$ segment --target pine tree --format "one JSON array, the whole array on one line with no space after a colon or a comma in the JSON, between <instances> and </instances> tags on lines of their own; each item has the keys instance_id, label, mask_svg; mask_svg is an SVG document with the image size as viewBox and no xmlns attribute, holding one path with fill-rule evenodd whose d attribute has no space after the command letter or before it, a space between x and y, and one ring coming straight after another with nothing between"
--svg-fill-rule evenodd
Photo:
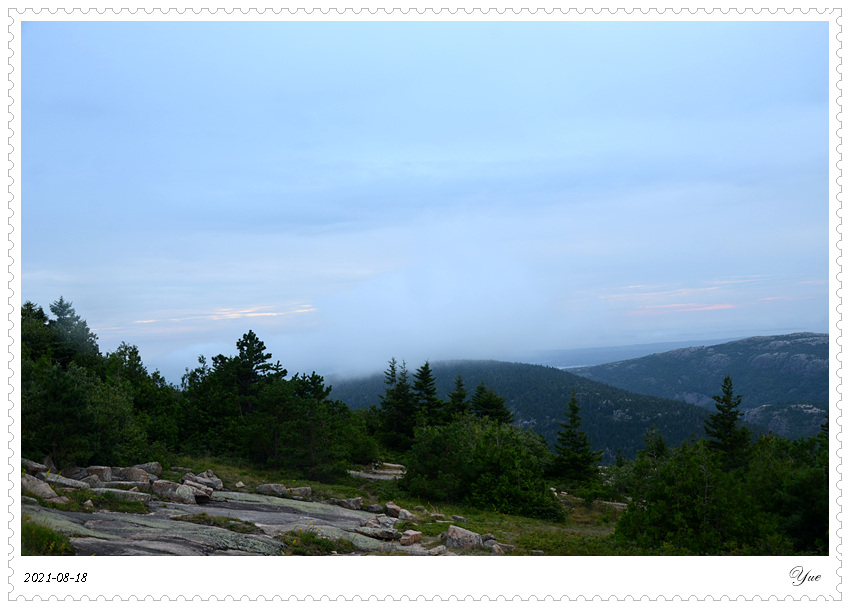
<instances>
[{"instance_id":1,"label":"pine tree","mask_svg":"<svg viewBox=\"0 0 850 609\"><path fill-rule=\"evenodd\" d=\"M469 405L467 400L468 394L465 388L462 375L458 374L455 380L455 389L448 395L449 401L450 418L455 419L467 412Z\"/></svg>"},{"instance_id":2,"label":"pine tree","mask_svg":"<svg viewBox=\"0 0 850 609\"><path fill-rule=\"evenodd\" d=\"M598 464L602 457L602 451L592 451L590 443L585 432L581 431L581 423L580 410L574 389L565 415L568 421L560 423L562 429L557 432L555 467L556 474L566 479L577 482L588 482L598 475Z\"/></svg>"},{"instance_id":3,"label":"pine tree","mask_svg":"<svg viewBox=\"0 0 850 609\"><path fill-rule=\"evenodd\" d=\"M381 417L384 440L389 447L406 451L412 443L417 419L417 403L411 387L405 362L399 366L395 358L391 358L388 369L385 373L385 393L381 400Z\"/></svg>"},{"instance_id":4,"label":"pine tree","mask_svg":"<svg viewBox=\"0 0 850 609\"><path fill-rule=\"evenodd\" d=\"M741 402L742 395L734 395L732 379L727 375L722 384L722 396L713 396L717 411L708 418L704 424L705 431L709 439L708 443L711 448L721 454L723 464L727 471L740 466L745 463L750 444L750 433L748 429L738 425L742 415L738 408Z\"/></svg>"},{"instance_id":5,"label":"pine tree","mask_svg":"<svg viewBox=\"0 0 850 609\"><path fill-rule=\"evenodd\" d=\"M413 390L417 406L417 411L419 418L418 424L422 426L429 425L442 425L445 421L445 409L444 404L437 396L437 388L429 362L427 360L414 374Z\"/></svg>"},{"instance_id":6,"label":"pine tree","mask_svg":"<svg viewBox=\"0 0 850 609\"><path fill-rule=\"evenodd\" d=\"M514 414L507 408L505 398L496 393L491 387L485 386L482 380L477 387L471 399L469 409L472 414L483 417L487 417L499 423L514 424Z\"/></svg>"}]
</instances>

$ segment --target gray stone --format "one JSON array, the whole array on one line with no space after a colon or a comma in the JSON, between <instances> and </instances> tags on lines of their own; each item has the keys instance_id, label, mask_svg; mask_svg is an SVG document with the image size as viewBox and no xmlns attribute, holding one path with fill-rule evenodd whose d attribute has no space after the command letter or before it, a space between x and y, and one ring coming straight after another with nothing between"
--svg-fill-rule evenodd
<instances>
[{"instance_id":1,"label":"gray stone","mask_svg":"<svg viewBox=\"0 0 850 609\"><path fill-rule=\"evenodd\" d=\"M411 512L403 508L399 510L397 517L401 520L406 521L413 522L417 519Z\"/></svg>"},{"instance_id":2,"label":"gray stone","mask_svg":"<svg viewBox=\"0 0 850 609\"><path fill-rule=\"evenodd\" d=\"M540 550L531 550L530 553L532 555L536 555L540 556L544 555L544 552Z\"/></svg>"},{"instance_id":3,"label":"gray stone","mask_svg":"<svg viewBox=\"0 0 850 609\"><path fill-rule=\"evenodd\" d=\"M87 508L90 509L95 509L95 507L91 500L89 499L90 500L86 500L83 505Z\"/></svg>"},{"instance_id":4,"label":"gray stone","mask_svg":"<svg viewBox=\"0 0 850 609\"><path fill-rule=\"evenodd\" d=\"M289 489L290 493L293 495L301 497L310 497L312 493L312 488L308 486L304 487L294 487Z\"/></svg>"},{"instance_id":5,"label":"gray stone","mask_svg":"<svg viewBox=\"0 0 850 609\"><path fill-rule=\"evenodd\" d=\"M458 515L452 515L451 518L456 522L465 523L467 522L466 518Z\"/></svg>"},{"instance_id":6,"label":"gray stone","mask_svg":"<svg viewBox=\"0 0 850 609\"><path fill-rule=\"evenodd\" d=\"M429 515L432 520L441 520L445 519L445 516L441 513L433 513Z\"/></svg>"},{"instance_id":7,"label":"gray stone","mask_svg":"<svg viewBox=\"0 0 850 609\"><path fill-rule=\"evenodd\" d=\"M239 481L235 484L236 489L237 488L242 488L246 485L243 482Z\"/></svg>"},{"instance_id":8,"label":"gray stone","mask_svg":"<svg viewBox=\"0 0 850 609\"><path fill-rule=\"evenodd\" d=\"M97 486L101 488L109 488L121 490L130 490L139 486L138 483L132 481L115 480L107 482L100 482Z\"/></svg>"},{"instance_id":9,"label":"gray stone","mask_svg":"<svg viewBox=\"0 0 850 609\"><path fill-rule=\"evenodd\" d=\"M47 467L44 465L31 460L22 458L21 461L22 465L22 469L26 469L27 473L34 477L38 473L47 471Z\"/></svg>"},{"instance_id":10,"label":"gray stone","mask_svg":"<svg viewBox=\"0 0 850 609\"><path fill-rule=\"evenodd\" d=\"M119 472L119 479L136 482L138 483L150 485L150 478L148 474L145 470L135 467L130 467L128 468L122 468Z\"/></svg>"},{"instance_id":11,"label":"gray stone","mask_svg":"<svg viewBox=\"0 0 850 609\"><path fill-rule=\"evenodd\" d=\"M195 499L197 503L204 503L210 500L213 491L211 488L199 483L187 479L183 484L183 486L187 486L192 489L195 495Z\"/></svg>"},{"instance_id":12,"label":"gray stone","mask_svg":"<svg viewBox=\"0 0 850 609\"><path fill-rule=\"evenodd\" d=\"M400 544L404 546L408 546L421 540L422 535L421 531L409 530L404 531L401 539Z\"/></svg>"},{"instance_id":13,"label":"gray stone","mask_svg":"<svg viewBox=\"0 0 850 609\"><path fill-rule=\"evenodd\" d=\"M282 484L270 483L272 484L262 484L257 486L255 490L258 493L266 495L282 497L289 497L289 490Z\"/></svg>"},{"instance_id":14,"label":"gray stone","mask_svg":"<svg viewBox=\"0 0 850 609\"><path fill-rule=\"evenodd\" d=\"M83 468L78 466L71 466L66 468L61 472L63 476L76 480L81 480L89 475L87 468Z\"/></svg>"},{"instance_id":15,"label":"gray stone","mask_svg":"<svg viewBox=\"0 0 850 609\"><path fill-rule=\"evenodd\" d=\"M90 485L87 483L62 476L57 474L48 473L46 474L40 474L39 477L43 475L46 482L64 487L75 489L89 489Z\"/></svg>"},{"instance_id":16,"label":"gray stone","mask_svg":"<svg viewBox=\"0 0 850 609\"><path fill-rule=\"evenodd\" d=\"M341 507L352 510L360 510L362 507L362 501L363 501L361 497L356 497L354 498L345 499L339 501L338 505Z\"/></svg>"},{"instance_id":17,"label":"gray stone","mask_svg":"<svg viewBox=\"0 0 850 609\"><path fill-rule=\"evenodd\" d=\"M446 544L447 548L451 548L468 549L482 546L481 535L454 525L450 525L446 534Z\"/></svg>"},{"instance_id":18,"label":"gray stone","mask_svg":"<svg viewBox=\"0 0 850 609\"><path fill-rule=\"evenodd\" d=\"M402 538L402 533L394 529L363 527L359 527L354 530L360 534L377 539L386 540L398 540Z\"/></svg>"},{"instance_id":19,"label":"gray stone","mask_svg":"<svg viewBox=\"0 0 850 609\"><path fill-rule=\"evenodd\" d=\"M90 475L97 475L100 480L104 482L112 481L112 468L107 466L89 466L87 469Z\"/></svg>"},{"instance_id":20,"label":"gray stone","mask_svg":"<svg viewBox=\"0 0 850 609\"><path fill-rule=\"evenodd\" d=\"M55 498L58 496L52 487L46 482L28 474L23 474L21 482L22 486L22 490L41 498L47 500Z\"/></svg>"},{"instance_id":21,"label":"gray stone","mask_svg":"<svg viewBox=\"0 0 850 609\"><path fill-rule=\"evenodd\" d=\"M399 515L401 508L391 501L386 503L386 513L391 516L395 517L399 517Z\"/></svg>"},{"instance_id":22,"label":"gray stone","mask_svg":"<svg viewBox=\"0 0 850 609\"><path fill-rule=\"evenodd\" d=\"M81 479L81 482L87 483L92 487L97 487L101 485L101 479L96 475L92 474Z\"/></svg>"},{"instance_id":23,"label":"gray stone","mask_svg":"<svg viewBox=\"0 0 850 609\"><path fill-rule=\"evenodd\" d=\"M445 545L440 545L433 548L428 551L428 554L432 556L443 555L446 553L447 549Z\"/></svg>"},{"instance_id":24,"label":"gray stone","mask_svg":"<svg viewBox=\"0 0 850 609\"><path fill-rule=\"evenodd\" d=\"M185 482L190 481L206 486L213 490L223 490L223 483L211 470L207 470L199 475L192 474L191 472L184 475L181 481Z\"/></svg>"},{"instance_id":25,"label":"gray stone","mask_svg":"<svg viewBox=\"0 0 850 609\"><path fill-rule=\"evenodd\" d=\"M175 491L175 499L178 503L189 504L195 504L197 503L194 489L182 483Z\"/></svg>"},{"instance_id":26,"label":"gray stone","mask_svg":"<svg viewBox=\"0 0 850 609\"><path fill-rule=\"evenodd\" d=\"M151 475L159 477L162 475L162 465L158 462L150 462L133 466L136 469L140 469Z\"/></svg>"},{"instance_id":27,"label":"gray stone","mask_svg":"<svg viewBox=\"0 0 850 609\"><path fill-rule=\"evenodd\" d=\"M385 512L384 511L384 507L379 504L372 504L363 509L366 511L372 513L376 513L376 514Z\"/></svg>"},{"instance_id":28,"label":"gray stone","mask_svg":"<svg viewBox=\"0 0 850 609\"><path fill-rule=\"evenodd\" d=\"M361 522L361 526L369 528L393 528L399 519L381 514L379 514Z\"/></svg>"},{"instance_id":29,"label":"gray stone","mask_svg":"<svg viewBox=\"0 0 850 609\"><path fill-rule=\"evenodd\" d=\"M119 498L129 501L137 501L142 503L147 506L150 502L151 498L151 494L116 489L98 488L91 489L93 493L100 494L100 495L110 493Z\"/></svg>"}]
</instances>

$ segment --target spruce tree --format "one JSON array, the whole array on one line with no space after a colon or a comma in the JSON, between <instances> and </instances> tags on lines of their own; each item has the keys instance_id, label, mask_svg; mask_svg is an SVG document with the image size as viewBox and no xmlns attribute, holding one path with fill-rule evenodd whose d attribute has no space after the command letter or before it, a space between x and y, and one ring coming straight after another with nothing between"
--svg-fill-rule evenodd
<instances>
[{"instance_id":1,"label":"spruce tree","mask_svg":"<svg viewBox=\"0 0 850 609\"><path fill-rule=\"evenodd\" d=\"M414 436L414 431L417 421L417 403L410 384L408 372L404 362L399 366L395 358L391 358L388 369L385 373L385 393L381 400L381 417L383 434L385 443L391 448L403 450L407 450L412 443Z\"/></svg>"},{"instance_id":2,"label":"spruce tree","mask_svg":"<svg viewBox=\"0 0 850 609\"><path fill-rule=\"evenodd\" d=\"M722 396L713 396L717 411L708 418L704 424L709 446L720 454L727 471L740 466L745 463L750 443L750 433L747 428L738 426L742 415L738 407L743 396L734 394L733 385L731 377L726 376L722 384Z\"/></svg>"},{"instance_id":3,"label":"spruce tree","mask_svg":"<svg viewBox=\"0 0 850 609\"><path fill-rule=\"evenodd\" d=\"M482 380L477 387L471 399L469 409L471 413L481 417L487 417L499 423L510 424L514 424L514 414L507 408L505 398L496 393L491 387L485 386Z\"/></svg>"},{"instance_id":4,"label":"spruce tree","mask_svg":"<svg viewBox=\"0 0 850 609\"><path fill-rule=\"evenodd\" d=\"M566 413L567 421L560 423L562 429L557 432L555 467L556 474L568 480L579 482L589 482L598 475L598 464L602 457L602 451L592 451L590 443L585 432L581 430L581 423L580 410L575 391L573 389Z\"/></svg>"},{"instance_id":5,"label":"spruce tree","mask_svg":"<svg viewBox=\"0 0 850 609\"><path fill-rule=\"evenodd\" d=\"M448 395L449 401L449 418L455 419L467 412L469 405L467 400L468 394L465 388L462 375L458 374L455 380L455 389Z\"/></svg>"},{"instance_id":6,"label":"spruce tree","mask_svg":"<svg viewBox=\"0 0 850 609\"><path fill-rule=\"evenodd\" d=\"M419 418L418 422L420 426L429 425L440 425L444 423L444 412L445 410L443 402L437 397L437 388L429 362L427 361L414 373L414 379L413 390L417 406L417 411Z\"/></svg>"}]
</instances>

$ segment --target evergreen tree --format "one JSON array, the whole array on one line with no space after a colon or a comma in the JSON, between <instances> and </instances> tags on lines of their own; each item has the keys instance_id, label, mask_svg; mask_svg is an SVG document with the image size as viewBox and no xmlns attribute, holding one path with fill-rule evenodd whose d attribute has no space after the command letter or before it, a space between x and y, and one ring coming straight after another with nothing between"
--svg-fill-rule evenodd
<instances>
[{"instance_id":1,"label":"evergreen tree","mask_svg":"<svg viewBox=\"0 0 850 609\"><path fill-rule=\"evenodd\" d=\"M50 309L56 318L47 323L53 331L57 345L54 352L55 359L65 368L72 360L86 367L96 365L100 354L96 335L89 330L87 322L77 315L70 301L65 301L61 295L59 299L50 305Z\"/></svg>"},{"instance_id":2,"label":"evergreen tree","mask_svg":"<svg viewBox=\"0 0 850 609\"><path fill-rule=\"evenodd\" d=\"M742 415L738 408L741 402L742 395L734 395L732 379L727 375L722 384L722 396L713 396L717 411L706 420L704 426L710 448L720 453L726 471L739 467L745 463L750 443L750 433L748 429L738 425Z\"/></svg>"},{"instance_id":3,"label":"evergreen tree","mask_svg":"<svg viewBox=\"0 0 850 609\"><path fill-rule=\"evenodd\" d=\"M445 405L437 396L437 388L430 365L427 360L414 374L413 390L416 401L420 426L429 425L442 425L445 421Z\"/></svg>"},{"instance_id":4,"label":"evergreen tree","mask_svg":"<svg viewBox=\"0 0 850 609\"><path fill-rule=\"evenodd\" d=\"M462 375L458 374L455 380L455 386L453 391L448 395L449 401L448 406L450 419L455 419L468 411L469 405L467 399L468 394L465 388Z\"/></svg>"},{"instance_id":5,"label":"evergreen tree","mask_svg":"<svg viewBox=\"0 0 850 609\"><path fill-rule=\"evenodd\" d=\"M581 430L581 423L580 410L574 389L568 407L568 411L564 413L567 417L567 421L560 423L562 429L558 432L555 447L556 456L555 463L555 472L566 479L577 482L589 482L598 476L598 464L602 457L602 451L595 452L591 449L591 445L585 432Z\"/></svg>"},{"instance_id":6,"label":"evergreen tree","mask_svg":"<svg viewBox=\"0 0 850 609\"><path fill-rule=\"evenodd\" d=\"M391 358L388 369L385 373L385 393L381 400L381 415L384 441L389 447L401 450L407 450L413 441L417 418L417 403L410 383L406 365L403 361L399 367L395 358Z\"/></svg>"},{"instance_id":7,"label":"evergreen tree","mask_svg":"<svg viewBox=\"0 0 850 609\"><path fill-rule=\"evenodd\" d=\"M514 424L514 414L507 408L505 398L496 393L491 387L485 386L483 379L477 387L471 399L470 404L469 411L473 414L480 417L487 417L499 423L510 424Z\"/></svg>"}]
</instances>

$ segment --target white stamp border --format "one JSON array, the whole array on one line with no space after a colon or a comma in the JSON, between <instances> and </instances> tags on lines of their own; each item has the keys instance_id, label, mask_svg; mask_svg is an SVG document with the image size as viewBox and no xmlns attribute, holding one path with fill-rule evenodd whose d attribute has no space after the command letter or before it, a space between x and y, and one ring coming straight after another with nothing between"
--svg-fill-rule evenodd
<instances>
[{"instance_id":1,"label":"white stamp border","mask_svg":"<svg viewBox=\"0 0 850 609\"><path fill-rule=\"evenodd\" d=\"M843 448L841 444L841 394L842 301L841 294L842 196L841 109L843 40L842 9L837 6L810 6L805 2L771 2L769 7L729 6L719 8L657 7L651 2L627 2L615 7L566 7L548 2L533 10L514 3L492 2L485 5L452 2L447 9L424 2L371 3L361 8L333 2L297 2L292 6L258 9L239 7L216 9L201 2L183 1L180 8L149 8L96 1L87 8L66 7L55 1L34 6L16 1L6 9L6 27L8 87L6 184L8 195L7 315L5 321L8 350L7 385L10 397L7 421L7 541L6 599L13 601L83 600L221 600L404 601L419 604L426 601L488 600L545 602L575 600L591 602L619 601L798 600L821 602L842 600ZM825 557L472 557L435 559L420 557L312 558L226 557L20 557L20 553L19 364L21 269L20 259L21 209L20 158L20 22L24 20L344 20L674 20L816 20L829 22L830 47L830 412L831 474L830 555ZM87 584L23 584L24 572L60 571L88 572ZM789 575L797 566L821 575L821 581L808 587L792 587Z\"/></svg>"}]
</instances>

